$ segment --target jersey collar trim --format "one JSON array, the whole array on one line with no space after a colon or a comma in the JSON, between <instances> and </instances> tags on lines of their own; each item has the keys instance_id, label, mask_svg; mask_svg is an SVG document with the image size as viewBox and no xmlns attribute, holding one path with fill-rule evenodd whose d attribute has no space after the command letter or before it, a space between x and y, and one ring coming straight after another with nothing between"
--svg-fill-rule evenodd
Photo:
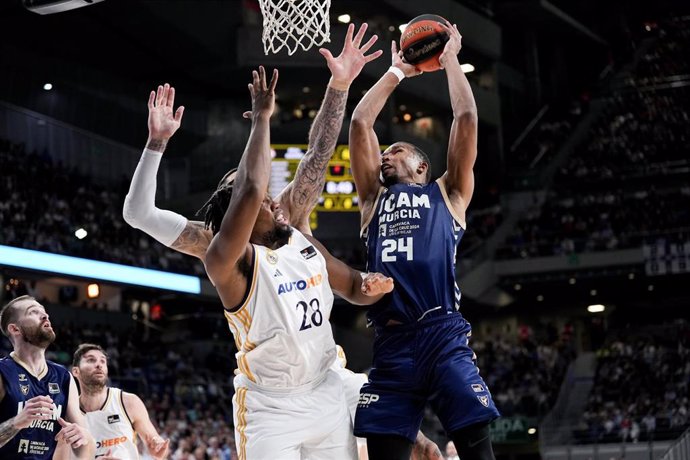
<instances>
[{"instance_id":1,"label":"jersey collar trim","mask_svg":"<svg viewBox=\"0 0 690 460\"><path fill-rule=\"evenodd\" d=\"M13 350L10 354L10 356L14 361L28 372L32 376L39 380L43 379L48 373L48 366L46 361L45 366L37 375L30 371L30 366L19 358Z\"/></svg>"},{"instance_id":2,"label":"jersey collar trim","mask_svg":"<svg viewBox=\"0 0 690 460\"><path fill-rule=\"evenodd\" d=\"M101 411L105 409L109 402L113 392L111 392L111 388L107 386L107 393L104 402L100 408L93 412ZM88 413L83 407L81 404L81 400L79 406L81 412L85 415Z\"/></svg>"}]
</instances>

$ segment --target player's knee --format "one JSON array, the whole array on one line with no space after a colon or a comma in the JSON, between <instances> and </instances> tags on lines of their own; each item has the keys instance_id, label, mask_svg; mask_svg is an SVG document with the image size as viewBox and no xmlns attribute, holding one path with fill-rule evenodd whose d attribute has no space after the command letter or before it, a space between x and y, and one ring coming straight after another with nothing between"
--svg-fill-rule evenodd
<instances>
[{"instance_id":1,"label":"player's knee","mask_svg":"<svg viewBox=\"0 0 690 460\"><path fill-rule=\"evenodd\" d=\"M451 436L459 456L464 460L495 460L495 458L491 444L490 438L489 423L481 423L472 425L454 431Z\"/></svg>"}]
</instances>

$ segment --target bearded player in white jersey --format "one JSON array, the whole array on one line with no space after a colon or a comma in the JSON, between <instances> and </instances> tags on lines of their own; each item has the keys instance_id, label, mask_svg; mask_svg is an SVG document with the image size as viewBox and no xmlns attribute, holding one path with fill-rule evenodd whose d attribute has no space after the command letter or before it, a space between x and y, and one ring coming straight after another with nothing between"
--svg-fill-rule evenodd
<instances>
[{"instance_id":1,"label":"bearded player in white jersey","mask_svg":"<svg viewBox=\"0 0 690 460\"><path fill-rule=\"evenodd\" d=\"M378 274L364 274L352 269L333 257L311 236L307 218L291 227L277 202L268 195L271 161L269 121L275 107L275 89L279 73L275 69L269 83L264 68L260 67L249 86L252 99L252 130L236 174L225 190L229 202L220 223L217 218L223 206L217 202L208 203L207 215L215 235L208 248L205 263L207 274L216 287L237 345L238 374L234 379L235 395L233 399L236 442L239 458L324 459L355 459L357 454L341 378L330 367L335 359L335 344L328 319L333 305L333 291L354 304L371 304L393 289L393 281Z\"/></svg>"},{"instance_id":2,"label":"bearded player in white jersey","mask_svg":"<svg viewBox=\"0 0 690 460\"><path fill-rule=\"evenodd\" d=\"M78 380L80 389L79 406L86 419L89 431L96 440L96 450L95 457L99 460L133 460L139 457L135 438L137 434L146 446L150 456L157 460L167 458L169 441L161 438L150 419L145 406L138 396L107 385L108 377L108 365L106 352L98 345L86 343L80 345L74 353L72 367L72 374Z\"/></svg>"}]
</instances>

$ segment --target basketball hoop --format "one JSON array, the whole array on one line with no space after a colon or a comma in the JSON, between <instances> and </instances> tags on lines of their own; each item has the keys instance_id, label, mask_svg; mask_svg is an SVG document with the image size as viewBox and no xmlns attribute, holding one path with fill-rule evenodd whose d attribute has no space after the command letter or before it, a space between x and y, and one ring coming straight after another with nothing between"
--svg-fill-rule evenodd
<instances>
[{"instance_id":1,"label":"basketball hoop","mask_svg":"<svg viewBox=\"0 0 690 460\"><path fill-rule=\"evenodd\" d=\"M314 45L319 46L326 42L330 42L330 29L329 16L330 0L259 0L263 19L263 32L262 37L265 54L268 55L269 51L275 54L285 47L291 56L300 47L306 51Z\"/></svg>"}]
</instances>

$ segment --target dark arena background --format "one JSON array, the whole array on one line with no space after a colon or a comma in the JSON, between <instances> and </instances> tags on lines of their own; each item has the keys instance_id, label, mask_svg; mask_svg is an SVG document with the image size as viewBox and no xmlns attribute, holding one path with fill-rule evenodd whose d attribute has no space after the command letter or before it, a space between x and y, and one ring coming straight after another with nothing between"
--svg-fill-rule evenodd
<instances>
[{"instance_id":1,"label":"dark arena background","mask_svg":"<svg viewBox=\"0 0 690 460\"><path fill-rule=\"evenodd\" d=\"M502 415L490 428L496 459L527 460L690 459L690 99L690 5L687 1L563 0L331 0L329 50L340 51L348 22L368 23L385 55L365 67L350 89L347 112L320 201L309 219L314 233L334 255L363 271L365 249L359 237L359 212L347 147L350 116L357 102L390 65L390 40L400 40L401 26L417 15L434 12L457 24L464 41L460 57L478 107L479 133L474 197L467 213L467 229L457 253L457 280L462 292L461 313L474 325L471 341L479 368ZM176 103L186 107L182 125L165 152L158 175L156 205L192 219L226 171L238 165L251 125L241 114L251 106L247 86L257 65L281 70L270 137L275 151L271 186L274 193L292 178L329 78L328 68L316 49L263 54L262 14L257 0L106 0L55 14L39 14L26 8L42 2L0 1L0 302L30 293L46 307L57 336L46 357L69 367L77 344L95 342L108 351L111 383L140 396L162 437L171 440L169 459L237 459L232 410L235 345L215 290L197 259L172 251L123 221L123 202L147 137L148 92L166 82L176 86ZM434 179L443 173L452 112L443 70L402 81L375 124L382 148L399 139L416 143L429 154ZM344 348L351 371L366 372L371 365L373 331L366 327L365 310L337 298L330 318L336 342ZM429 409L421 429L451 459L447 435ZM7 356L13 347L2 337L0 355Z\"/></svg>"}]
</instances>

